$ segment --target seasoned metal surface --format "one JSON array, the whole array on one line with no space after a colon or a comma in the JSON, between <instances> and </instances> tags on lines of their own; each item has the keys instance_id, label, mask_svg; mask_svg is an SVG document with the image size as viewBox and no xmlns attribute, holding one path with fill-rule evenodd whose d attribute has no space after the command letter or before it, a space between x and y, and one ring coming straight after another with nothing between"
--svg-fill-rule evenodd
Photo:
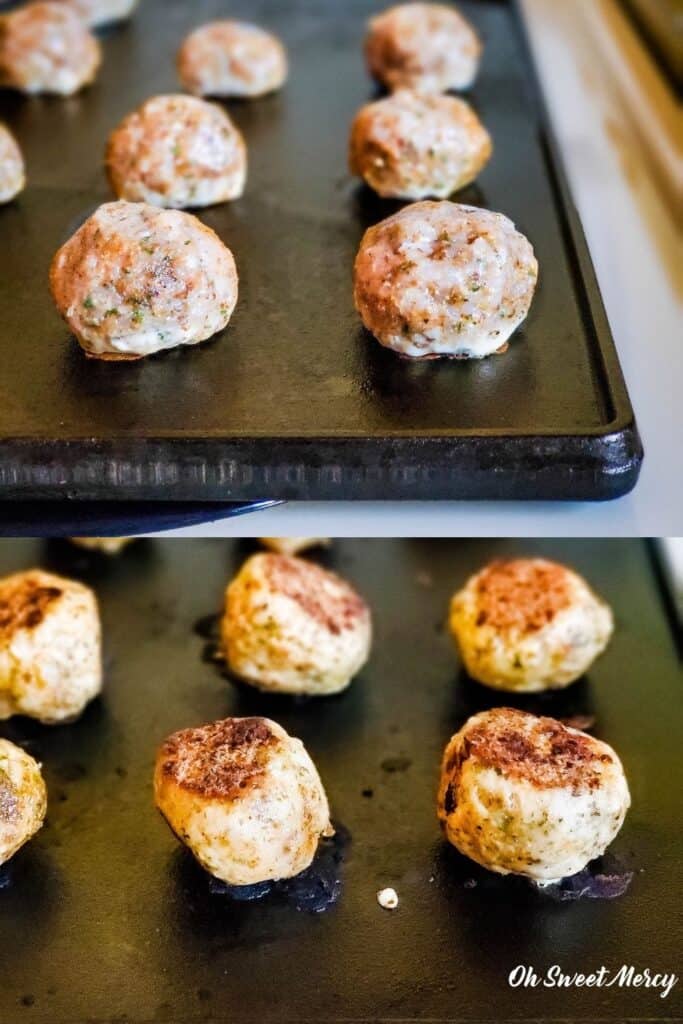
<instances>
[{"instance_id":1,"label":"seasoned metal surface","mask_svg":"<svg viewBox=\"0 0 683 1024\"><path fill-rule=\"evenodd\" d=\"M200 213L234 250L240 273L239 306L227 331L208 344L131 364L88 362L53 309L46 285L52 253L100 202L110 199L101 164L106 137L122 116L151 94L178 90L173 55L189 27L226 11L220 0L145 0L132 23L105 34L103 72L94 87L67 101L0 93L0 115L15 131L27 156L30 186L18 201L0 210L0 343L4 365L0 381L0 496L40 497L204 499L398 497L611 498L633 487L643 454L583 239L536 109L528 59L511 6L490 0L462 4L486 40L485 59L472 99L495 141L495 156L478 181L458 198L507 213L532 240L541 264L541 282L529 319L505 356L478 363L447 362L412 364L383 349L365 333L353 308L350 271L363 230L396 208L350 178L346 168L347 131L356 109L374 94L360 55L365 19L381 5L370 0L233 0L229 14L259 21L282 35L291 53L292 77L281 94L227 106L249 142L249 181L244 199Z\"/></svg>"},{"instance_id":2,"label":"seasoned metal surface","mask_svg":"<svg viewBox=\"0 0 683 1024\"><path fill-rule=\"evenodd\" d=\"M268 697L230 683L202 658L203 642L192 627L219 606L224 583L254 547L245 541L143 541L115 561L86 556L59 542L0 541L0 573L39 563L93 583L101 599L106 641L106 693L76 725L49 729L21 719L0 725L0 734L26 746L43 764L50 797L47 827L16 857L8 886L0 892L0 1018L4 1024L64 1024L85 1021L161 1022L314 1020L673 1019L683 1011L680 983L665 1001L648 988L509 989L507 973L521 962L540 972L556 963L569 973L632 965L657 971L680 971L683 783L680 756L683 720L680 667L646 548L641 542L339 541L321 560L349 576L374 610L376 634L371 662L343 696L304 703ZM624 760L634 804L613 847L614 856L636 875L627 894L613 901L554 902L511 880L488 876L443 844L436 821L435 795L440 757L446 740L470 713L512 699L478 687L463 675L442 626L450 593L487 559L508 552L541 552L563 559L583 572L615 608L617 629L613 644L587 677L563 693L514 703L555 714L594 713L596 735L612 743ZM266 714L303 739L320 769L336 819L350 829L351 841L341 872L343 892L335 908L316 917L277 900L238 905L208 891L208 886L152 806L151 773L155 745L171 730L227 715ZM375 891L387 885L397 888L401 904L394 914L379 909Z\"/></svg>"}]
</instances>

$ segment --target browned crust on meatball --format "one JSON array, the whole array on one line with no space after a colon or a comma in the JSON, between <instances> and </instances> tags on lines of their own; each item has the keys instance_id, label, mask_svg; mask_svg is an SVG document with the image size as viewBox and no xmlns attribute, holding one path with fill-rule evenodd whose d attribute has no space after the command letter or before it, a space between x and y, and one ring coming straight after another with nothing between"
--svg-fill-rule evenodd
<instances>
[{"instance_id":1,"label":"browned crust on meatball","mask_svg":"<svg viewBox=\"0 0 683 1024\"><path fill-rule=\"evenodd\" d=\"M479 716L470 727L466 727L457 749L447 756L443 771L453 775L456 782L464 763L473 758L480 766L492 769L508 777L523 779L539 789L547 789L570 786L574 792L593 790L600 786L603 767L614 763L611 755L593 738L566 728L560 721L547 717L539 717L510 708L496 708Z\"/></svg>"},{"instance_id":2,"label":"browned crust on meatball","mask_svg":"<svg viewBox=\"0 0 683 1024\"><path fill-rule=\"evenodd\" d=\"M166 739L157 753L157 769L163 778L184 789L210 799L233 801L245 795L265 774L269 750L281 742L265 719L258 717L225 719L199 727L178 731Z\"/></svg>"},{"instance_id":3,"label":"browned crust on meatball","mask_svg":"<svg viewBox=\"0 0 683 1024\"><path fill-rule=\"evenodd\" d=\"M41 584L35 576L28 575L0 584L0 636L9 636L22 629L35 629L42 622L50 605L62 595L63 591L58 587Z\"/></svg>"},{"instance_id":4,"label":"browned crust on meatball","mask_svg":"<svg viewBox=\"0 0 683 1024\"><path fill-rule=\"evenodd\" d=\"M335 636L354 628L360 619L366 618L369 613L367 605L348 583L335 574L302 559L278 554L265 554L260 556L264 566L264 573L273 588L297 603L303 611ZM326 580L333 583L337 589L333 594L323 586Z\"/></svg>"},{"instance_id":5,"label":"browned crust on meatball","mask_svg":"<svg viewBox=\"0 0 683 1024\"><path fill-rule=\"evenodd\" d=\"M476 583L478 616L476 622L478 626L487 625L499 630L517 630L523 633L537 632L554 620L558 613L568 608L572 601L567 572L564 566L552 562L518 559L509 561L496 561L482 571Z\"/></svg>"}]
</instances>

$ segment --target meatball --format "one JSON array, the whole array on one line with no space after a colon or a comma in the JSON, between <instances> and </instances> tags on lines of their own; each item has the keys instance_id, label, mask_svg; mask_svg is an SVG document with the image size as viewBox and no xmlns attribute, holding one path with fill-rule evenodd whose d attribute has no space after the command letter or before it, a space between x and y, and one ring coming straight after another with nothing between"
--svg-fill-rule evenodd
<instances>
[{"instance_id":1,"label":"meatball","mask_svg":"<svg viewBox=\"0 0 683 1024\"><path fill-rule=\"evenodd\" d=\"M495 689L520 692L532 692L564 687L580 677L606 648L613 630L613 618L610 608L596 596L581 577L566 567L543 559L517 559L495 562L471 578L451 600L449 626L468 672L473 678Z\"/></svg>"},{"instance_id":2,"label":"meatball","mask_svg":"<svg viewBox=\"0 0 683 1024\"><path fill-rule=\"evenodd\" d=\"M177 346L200 343L226 327L237 301L238 281L233 255L216 234L193 216L183 212L164 210L146 204L121 201L102 205L62 247L53 259L50 275L51 290L58 309L88 355L103 359L135 359Z\"/></svg>"},{"instance_id":3,"label":"meatball","mask_svg":"<svg viewBox=\"0 0 683 1024\"><path fill-rule=\"evenodd\" d=\"M575 874L604 852L620 829L631 799L620 760L609 745L551 718L540 717L508 708L498 708L472 716L448 743L444 754L438 798L438 816L448 840L463 854L492 871L502 874L514 873L547 883Z\"/></svg>"},{"instance_id":4,"label":"meatball","mask_svg":"<svg viewBox=\"0 0 683 1024\"><path fill-rule=\"evenodd\" d=\"M431 196L445 198L473 181L491 157L492 147L489 135L470 106L461 99L444 95L426 95L403 89L393 94L366 105L359 111L353 123L350 144L350 169L381 196L415 200Z\"/></svg>"},{"instance_id":5,"label":"meatball","mask_svg":"<svg viewBox=\"0 0 683 1024\"><path fill-rule=\"evenodd\" d=\"M354 266L354 299L365 327L384 345L410 358L480 358L506 350L508 338L526 318L537 282L538 266L530 243L503 214L445 201L435 202L425 201L406 207L365 232Z\"/></svg>"},{"instance_id":6,"label":"meatball","mask_svg":"<svg viewBox=\"0 0 683 1024\"><path fill-rule=\"evenodd\" d=\"M102 683L100 625L97 601L92 591L81 583L38 570L31 570L0 579L0 720L19 714L35 718L48 725L74 720L100 691Z\"/></svg>"},{"instance_id":7,"label":"meatball","mask_svg":"<svg viewBox=\"0 0 683 1024\"><path fill-rule=\"evenodd\" d=\"M243 194L246 175L246 149L243 138L228 116L220 107L197 98L183 95L168 95L149 99L137 110L127 116L110 136L106 156L106 168L114 191L119 198L135 202L147 202L157 206L175 208L201 207L237 198Z\"/></svg>"},{"instance_id":8,"label":"meatball","mask_svg":"<svg viewBox=\"0 0 683 1024\"><path fill-rule=\"evenodd\" d=\"M0 865L10 859L43 826L47 805L47 794L39 763L21 748L7 740L0 738Z\"/></svg>"},{"instance_id":9,"label":"meatball","mask_svg":"<svg viewBox=\"0 0 683 1024\"><path fill-rule=\"evenodd\" d=\"M291 737L278 724L263 717L228 719L174 733L162 745L157 754L154 779L155 802L173 831L188 847L206 871L228 884L240 886L292 877L306 869L314 859L321 837L335 834L330 822L328 801L317 771L301 741Z\"/></svg>"},{"instance_id":10,"label":"meatball","mask_svg":"<svg viewBox=\"0 0 683 1024\"><path fill-rule=\"evenodd\" d=\"M307 537L288 537L284 538L260 538L261 543L266 547L275 552L286 555L296 555L303 551L307 550L314 547L328 547L331 542L329 538Z\"/></svg>"},{"instance_id":11,"label":"meatball","mask_svg":"<svg viewBox=\"0 0 683 1024\"><path fill-rule=\"evenodd\" d=\"M25 170L23 158L18 144L8 129L0 122L0 203L7 203L16 197L23 189L25 185Z\"/></svg>"},{"instance_id":12,"label":"meatball","mask_svg":"<svg viewBox=\"0 0 683 1024\"><path fill-rule=\"evenodd\" d=\"M390 8L370 20L365 45L366 58L371 75L391 90L405 87L427 92L440 92L469 88L477 74L482 47L476 33L460 13L453 7L435 3L405 3Z\"/></svg>"},{"instance_id":13,"label":"meatball","mask_svg":"<svg viewBox=\"0 0 683 1024\"><path fill-rule=\"evenodd\" d=\"M136 7L139 0L60 0L74 10L89 26L94 27L121 21L127 19Z\"/></svg>"},{"instance_id":14,"label":"meatball","mask_svg":"<svg viewBox=\"0 0 683 1024\"><path fill-rule=\"evenodd\" d=\"M243 97L257 97L280 89L286 80L288 69L286 51L278 38L255 25L232 20L222 20L203 25L188 35L181 46L177 60L179 76L183 85L189 92L202 96Z\"/></svg>"},{"instance_id":15,"label":"meatball","mask_svg":"<svg viewBox=\"0 0 683 1024\"><path fill-rule=\"evenodd\" d=\"M87 550L110 555L114 555L118 554L127 546L136 539L132 537L107 537L103 538L87 537L76 537L68 539L75 545Z\"/></svg>"},{"instance_id":16,"label":"meatball","mask_svg":"<svg viewBox=\"0 0 683 1024\"><path fill-rule=\"evenodd\" d=\"M70 96L93 81L101 61L100 46L79 16L62 2L33 2L0 18L0 84L31 94L44 92Z\"/></svg>"},{"instance_id":17,"label":"meatball","mask_svg":"<svg viewBox=\"0 0 683 1024\"><path fill-rule=\"evenodd\" d=\"M227 589L221 632L223 650L230 670L238 677L262 690L317 696L335 693L344 689L367 661L371 640L371 619L366 604L347 582L336 575L302 559L277 554L263 553L250 557Z\"/></svg>"}]
</instances>

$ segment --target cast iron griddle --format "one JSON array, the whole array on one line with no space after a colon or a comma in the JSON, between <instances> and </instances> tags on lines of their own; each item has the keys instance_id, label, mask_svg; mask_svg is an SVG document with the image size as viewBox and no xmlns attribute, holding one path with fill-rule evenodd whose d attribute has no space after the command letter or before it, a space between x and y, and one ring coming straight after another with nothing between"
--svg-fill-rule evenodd
<instances>
[{"instance_id":1,"label":"cast iron griddle","mask_svg":"<svg viewBox=\"0 0 683 1024\"><path fill-rule=\"evenodd\" d=\"M665 1001L653 989L509 989L506 976L518 964L586 972L623 965L680 973L683 791L680 753L683 736L680 665L646 547L642 542L340 541L321 560L348 576L371 602L376 638L370 664L343 696L300 703L235 687L202 659L203 643L192 626L219 606L225 581L254 549L248 541L143 541L116 561L76 553L64 542L0 541L0 573L40 564L91 582L100 597L106 638L106 694L74 725L50 729L20 718L0 725L0 734L25 746L43 762L50 800L47 826L15 859L10 885L0 892L0 1020L5 1024L80 1024L85 1021L240 1024L244 1021L455 1020L658 1020L682 1015L681 982ZM611 851L635 875L628 893L613 901L552 902L515 881L489 875L450 849L441 838L435 815L435 794L442 748L452 732L477 710L505 702L557 715L594 713L596 735L611 742L624 760L634 803ZM267 714L303 740L320 768L335 818L351 831L341 899L333 909L316 917L275 901L239 905L209 893L205 879L152 806L151 775L155 746L174 729L227 715ZM563 693L524 701L481 688L464 676L442 627L450 594L484 561L511 551L545 553L576 565L614 606L618 627L612 646L587 677ZM378 908L375 892L388 884L399 890L400 907L393 915Z\"/></svg>"},{"instance_id":2,"label":"cast iron griddle","mask_svg":"<svg viewBox=\"0 0 683 1024\"><path fill-rule=\"evenodd\" d=\"M494 160L462 200L506 212L533 241L541 264L541 283L530 317L505 356L478 363L402 361L366 335L352 305L351 268L363 230L396 209L353 181L346 169L347 132L356 109L375 94L360 56L365 20L382 5L368 0L236 0L227 6L219 0L145 0L132 23L105 34L103 72L94 87L69 100L0 95L0 114L16 132L27 156L31 188L0 214L0 338L3 366L0 384L0 496L202 500L266 498L611 498L630 490L637 478L642 450L587 251L534 96L533 76L513 9L493 0L462 4L487 44L483 66L471 98L496 142ZM98 204L111 198L101 166L106 137L122 116L152 94L178 90L173 56L186 31L203 21L227 13L255 20L281 33L290 51L292 78L283 92L261 100L227 105L248 141L250 170L244 199L200 213L235 252L241 279L239 306L227 331L208 345L130 364L88 362L52 307L46 277L52 255Z\"/></svg>"}]
</instances>

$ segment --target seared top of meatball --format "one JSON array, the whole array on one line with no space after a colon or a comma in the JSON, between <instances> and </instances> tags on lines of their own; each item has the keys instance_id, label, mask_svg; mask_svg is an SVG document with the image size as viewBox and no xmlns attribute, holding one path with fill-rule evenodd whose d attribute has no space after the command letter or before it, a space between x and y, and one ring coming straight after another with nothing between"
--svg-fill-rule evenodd
<instances>
[{"instance_id":1,"label":"seared top of meatball","mask_svg":"<svg viewBox=\"0 0 683 1024\"><path fill-rule=\"evenodd\" d=\"M305 560L285 555L264 553L254 556L261 564L265 577L274 589L297 603L305 613L334 635L338 635L345 630L355 628L358 620L369 615L367 606L360 596L339 576Z\"/></svg>"},{"instance_id":2,"label":"seared top of meatball","mask_svg":"<svg viewBox=\"0 0 683 1024\"><path fill-rule=\"evenodd\" d=\"M162 775L184 789L210 799L237 800L265 776L269 752L282 742L282 736L275 731L277 727L267 719L258 717L230 718L199 727L182 730L170 736L159 749L160 770Z\"/></svg>"},{"instance_id":3,"label":"seared top of meatball","mask_svg":"<svg viewBox=\"0 0 683 1024\"><path fill-rule=\"evenodd\" d=\"M571 600L570 576L567 569L559 564L541 559L517 559L508 561L496 561L483 570L477 578L476 584L478 613L477 625L488 625L499 630L513 630L525 633L535 632L552 622L558 613L569 607Z\"/></svg>"},{"instance_id":4,"label":"seared top of meatball","mask_svg":"<svg viewBox=\"0 0 683 1024\"><path fill-rule=\"evenodd\" d=\"M50 605L62 595L61 581L56 577L37 571L33 571L14 575L0 581L0 637L7 639L22 629L34 629L41 624Z\"/></svg>"},{"instance_id":5,"label":"seared top of meatball","mask_svg":"<svg viewBox=\"0 0 683 1024\"><path fill-rule=\"evenodd\" d=\"M466 760L474 759L481 767L490 768L506 776L522 779L539 789L550 789L558 787L571 787L574 793L590 791L600 786L603 773L615 765L614 758L606 745L586 734L567 727L553 718L540 717L510 708L496 708L472 717L464 728L461 748L445 766L446 771L458 770Z\"/></svg>"}]
</instances>

